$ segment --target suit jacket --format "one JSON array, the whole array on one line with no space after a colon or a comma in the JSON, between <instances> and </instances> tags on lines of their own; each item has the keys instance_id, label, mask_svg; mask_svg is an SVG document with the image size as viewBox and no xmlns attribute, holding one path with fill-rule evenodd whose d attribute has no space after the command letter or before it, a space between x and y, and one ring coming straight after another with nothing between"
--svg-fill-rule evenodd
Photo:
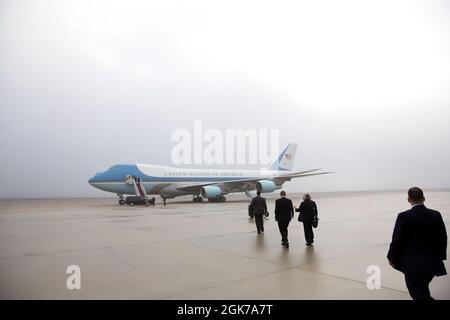
<instances>
[{"instance_id":1,"label":"suit jacket","mask_svg":"<svg viewBox=\"0 0 450 320\"><path fill-rule=\"evenodd\" d=\"M285 197L280 197L282 198L277 199L275 203L275 216L276 220L281 222L284 221L289 221L293 218L294 214L294 212L293 205L291 200Z\"/></svg>"},{"instance_id":2,"label":"suit jacket","mask_svg":"<svg viewBox=\"0 0 450 320\"><path fill-rule=\"evenodd\" d=\"M407 275L414 276L438 276L447 274L443 261L446 260L447 238L446 228L440 213L437 211L426 208L424 205L417 205L408 210L399 214L396 221L390 246L387 258L394 264L395 268Z\"/></svg>"},{"instance_id":3,"label":"suit jacket","mask_svg":"<svg viewBox=\"0 0 450 320\"><path fill-rule=\"evenodd\" d=\"M267 207L266 202L264 198L260 196L257 196L253 198L251 203L250 205L253 215L262 215L266 213L267 211Z\"/></svg>"},{"instance_id":4,"label":"suit jacket","mask_svg":"<svg viewBox=\"0 0 450 320\"><path fill-rule=\"evenodd\" d=\"M318 216L318 212L317 207L315 202L311 200L307 200L302 202L297 210L295 211L299 212L298 222L299 221L306 223L312 223L314 216Z\"/></svg>"}]
</instances>

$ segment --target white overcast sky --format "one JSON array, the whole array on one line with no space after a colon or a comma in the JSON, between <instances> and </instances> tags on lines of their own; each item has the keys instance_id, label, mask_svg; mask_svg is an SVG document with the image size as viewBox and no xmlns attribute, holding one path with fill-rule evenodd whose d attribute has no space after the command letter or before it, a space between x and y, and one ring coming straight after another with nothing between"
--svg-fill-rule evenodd
<instances>
[{"instance_id":1,"label":"white overcast sky","mask_svg":"<svg viewBox=\"0 0 450 320\"><path fill-rule=\"evenodd\" d=\"M334 175L297 180L286 184L287 191L307 191L397 189L417 185L426 188L450 188L450 1L402 1L132 1L0 0L0 198L25 197L66 197L107 195L88 186L87 181L93 174L115 163L151 163L170 166L171 132L180 127L191 129L195 120L202 120L205 128L280 128L281 145L291 142L299 143L294 169L320 168L338 172Z\"/></svg>"}]
</instances>

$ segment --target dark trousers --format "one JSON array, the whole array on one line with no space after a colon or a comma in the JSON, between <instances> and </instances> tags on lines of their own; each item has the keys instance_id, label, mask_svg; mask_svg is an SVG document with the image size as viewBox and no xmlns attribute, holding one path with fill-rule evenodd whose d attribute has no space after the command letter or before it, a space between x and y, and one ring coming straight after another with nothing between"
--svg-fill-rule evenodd
<instances>
[{"instance_id":1,"label":"dark trousers","mask_svg":"<svg viewBox=\"0 0 450 320\"><path fill-rule=\"evenodd\" d=\"M312 222L303 222L304 232L306 243L310 243L310 244L314 242L314 235L313 231Z\"/></svg>"},{"instance_id":2,"label":"dark trousers","mask_svg":"<svg viewBox=\"0 0 450 320\"><path fill-rule=\"evenodd\" d=\"M278 221L278 225L279 229L282 239L282 243L284 244L288 243L288 226L290 221Z\"/></svg>"},{"instance_id":3,"label":"dark trousers","mask_svg":"<svg viewBox=\"0 0 450 320\"><path fill-rule=\"evenodd\" d=\"M255 221L258 233L263 232L264 232L264 226L263 215L261 214L255 214Z\"/></svg>"},{"instance_id":4,"label":"dark trousers","mask_svg":"<svg viewBox=\"0 0 450 320\"><path fill-rule=\"evenodd\" d=\"M409 293L413 300L435 300L431 296L429 288L430 283L434 276L413 276L405 275L405 280Z\"/></svg>"}]
</instances>

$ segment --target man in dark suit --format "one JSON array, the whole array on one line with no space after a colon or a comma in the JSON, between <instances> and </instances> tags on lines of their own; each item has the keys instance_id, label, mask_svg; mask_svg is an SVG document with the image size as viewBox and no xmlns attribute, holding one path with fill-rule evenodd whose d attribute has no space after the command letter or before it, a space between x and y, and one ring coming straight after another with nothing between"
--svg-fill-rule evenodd
<instances>
[{"instance_id":1,"label":"man in dark suit","mask_svg":"<svg viewBox=\"0 0 450 320\"><path fill-rule=\"evenodd\" d=\"M253 216L254 216L258 234L264 233L264 227L263 216L268 214L267 213L267 207L265 199L261 196L261 192L257 190L257 196L252 199L250 206Z\"/></svg>"},{"instance_id":2,"label":"man in dark suit","mask_svg":"<svg viewBox=\"0 0 450 320\"><path fill-rule=\"evenodd\" d=\"M299 213L298 221L302 222L303 224L306 243L307 246L311 246L314 241L313 224L313 219L318 216L318 212L316 203L312 200L310 194L304 194L303 201L300 205L295 211Z\"/></svg>"},{"instance_id":3,"label":"man in dark suit","mask_svg":"<svg viewBox=\"0 0 450 320\"><path fill-rule=\"evenodd\" d=\"M286 197L286 192L281 190L280 194L281 198L277 199L275 203L275 219L278 223L278 225L282 238L282 245L289 249L288 234L288 226L290 222L294 215L294 211L292 201Z\"/></svg>"},{"instance_id":4,"label":"man in dark suit","mask_svg":"<svg viewBox=\"0 0 450 320\"><path fill-rule=\"evenodd\" d=\"M411 296L415 300L433 300L430 294L429 285L434 276L441 276L447 274L443 261L446 260L447 238L446 228L440 213L437 211L426 208L424 205L425 198L423 192L420 188L414 187L409 189L408 194L408 200L412 208L398 215L395 225L389 251L387 257L391 266L396 269L404 273L406 285Z\"/></svg>"}]
</instances>

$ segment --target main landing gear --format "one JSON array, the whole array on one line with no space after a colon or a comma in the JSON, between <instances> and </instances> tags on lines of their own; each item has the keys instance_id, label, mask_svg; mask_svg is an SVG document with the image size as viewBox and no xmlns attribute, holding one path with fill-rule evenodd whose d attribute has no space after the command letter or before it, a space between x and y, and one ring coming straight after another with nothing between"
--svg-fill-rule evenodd
<instances>
[{"instance_id":1,"label":"main landing gear","mask_svg":"<svg viewBox=\"0 0 450 320\"><path fill-rule=\"evenodd\" d=\"M222 197L214 198L208 198L208 201L211 202L224 202L226 201L226 197L224 196L220 196Z\"/></svg>"},{"instance_id":2,"label":"main landing gear","mask_svg":"<svg viewBox=\"0 0 450 320\"><path fill-rule=\"evenodd\" d=\"M196 194L193 198L193 202L203 202L203 198L201 196L197 195Z\"/></svg>"}]
</instances>

